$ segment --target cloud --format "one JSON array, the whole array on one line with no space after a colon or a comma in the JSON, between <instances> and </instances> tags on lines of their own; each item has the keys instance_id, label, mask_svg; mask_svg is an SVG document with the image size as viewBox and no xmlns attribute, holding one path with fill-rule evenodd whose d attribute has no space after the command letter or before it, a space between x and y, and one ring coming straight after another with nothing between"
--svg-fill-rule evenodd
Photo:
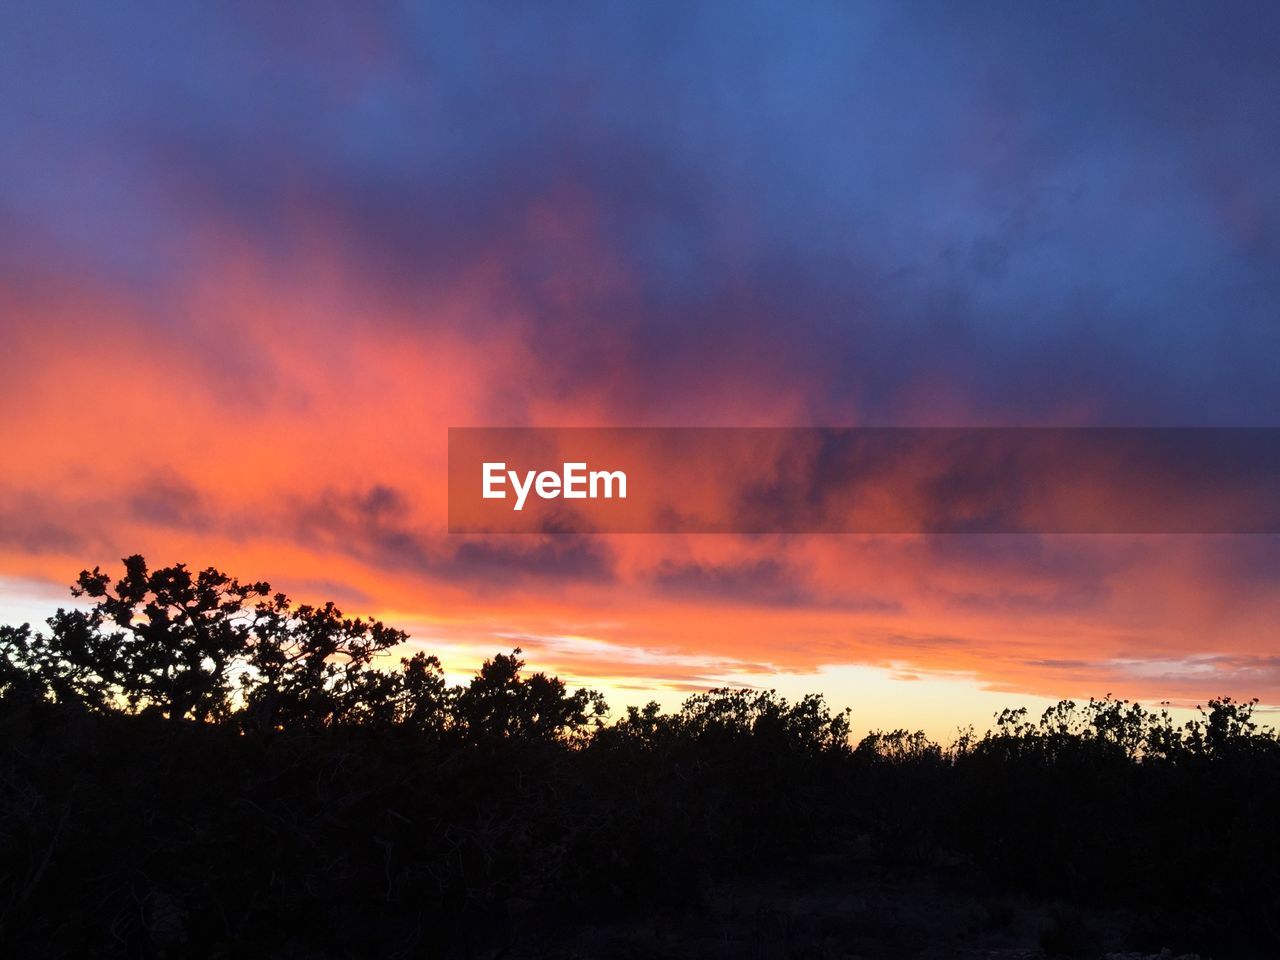
<instances>
[{"instance_id":1,"label":"cloud","mask_svg":"<svg viewBox=\"0 0 1280 960\"><path fill-rule=\"evenodd\" d=\"M825 597L800 571L777 559L767 557L720 564L702 561L661 560L651 575L660 592L673 597L696 601L737 603L755 606L833 608L853 611L898 612L901 608L898 602L868 594L859 596L847 591Z\"/></svg>"},{"instance_id":2,"label":"cloud","mask_svg":"<svg viewBox=\"0 0 1280 960\"><path fill-rule=\"evenodd\" d=\"M404 570L447 582L465 584L482 593L513 586L524 581L611 581L613 560L604 541L571 534L492 539L477 537L442 537L428 525L417 526L413 518L424 511L414 509L404 491L385 485L375 485L363 491L324 490L315 500L296 505L291 522L297 539L329 550L348 553L372 569Z\"/></svg>"}]
</instances>

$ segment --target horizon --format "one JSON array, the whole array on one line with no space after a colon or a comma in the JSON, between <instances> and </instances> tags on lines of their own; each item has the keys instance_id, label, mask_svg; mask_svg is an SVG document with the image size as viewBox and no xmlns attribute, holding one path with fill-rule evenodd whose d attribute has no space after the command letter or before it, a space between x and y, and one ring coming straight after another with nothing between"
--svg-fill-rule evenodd
<instances>
[{"instance_id":1,"label":"horizon","mask_svg":"<svg viewBox=\"0 0 1280 960\"><path fill-rule=\"evenodd\" d=\"M770 673L737 672L724 680L709 674L704 685L645 685L642 678L611 678L577 673L573 668L573 647L599 643L584 637L533 637L507 633L494 634L495 647L425 640L409 629L410 642L377 655L373 661L384 669L398 670L399 658L420 650L440 658L443 677L451 686L464 687L484 663L496 655L518 651L526 661L528 652L521 645L532 641L540 649L569 650L569 669L547 670L573 688L598 690L604 697L608 708L601 718L610 724L625 716L628 708L657 703L667 714L678 710L688 698L717 689L743 689L759 692L771 691L793 703L810 694L820 695L833 712L849 711L851 743L865 735L902 729L921 733L944 748L955 744L967 731L982 734L996 729L996 718L1006 709L1024 708L1032 721L1062 701L1073 700L1082 705L1092 699L1115 697L1110 691L1081 697L1044 697L982 688L970 678L940 675L914 676L863 665L843 665L810 672ZM0 606L7 614L0 625L30 625L35 632L44 631L54 598L39 585L28 583L23 600ZM1132 700L1154 713L1164 708L1178 726L1202 718L1200 709L1221 695L1211 695L1200 702ZM398 629L405 625L395 616L342 609L343 615L371 618ZM68 599L57 600L56 609L89 610L92 602L74 597L67 587ZM1278 708L1259 702L1251 706L1265 729L1275 729L1267 720ZM0 600L22 597L25 590L0 577ZM294 601L322 605L326 598L290 596ZM291 593L282 585L272 583L271 592ZM544 671L537 662L529 662L527 671ZM123 571L104 568L113 581ZM663 663L669 658L650 654L652 662ZM641 663L648 652L632 650ZM838 690L845 699L832 698L828 690ZM238 577L244 582L252 582L254 577Z\"/></svg>"}]
</instances>

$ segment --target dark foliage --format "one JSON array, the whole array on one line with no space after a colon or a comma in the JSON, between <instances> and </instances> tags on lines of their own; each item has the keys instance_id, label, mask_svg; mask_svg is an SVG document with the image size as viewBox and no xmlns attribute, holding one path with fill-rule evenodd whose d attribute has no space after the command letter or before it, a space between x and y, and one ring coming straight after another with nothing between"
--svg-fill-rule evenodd
<instances>
[{"instance_id":1,"label":"dark foliage","mask_svg":"<svg viewBox=\"0 0 1280 960\"><path fill-rule=\"evenodd\" d=\"M1252 703L1216 700L1188 725L1115 698L1059 704L1034 722L1021 709L1002 713L992 731L944 747L909 731L876 732L852 744L848 718L812 695L792 704L770 692L718 689L691 698L674 714L649 704L606 724L602 697L523 670L518 651L489 660L467 685L449 687L435 658L419 653L391 668L384 660L406 635L375 621L346 618L334 606L296 606L263 583L243 584L214 570L150 569L134 556L116 582L95 568L73 588L90 607L55 613L46 631L0 626L0 954L7 956L575 956L564 944L585 921L699 914L725 884L751 879L794 891L826 885L883 891L948 877L982 900L988 925L999 925L1006 895L1052 904L1039 944L1050 953L1096 955L1099 941L1081 916L1119 910L1123 947L1193 949L1222 956L1270 956L1280 949L1280 824L1280 742L1255 724ZM878 956L911 955L900 939L886 944L866 923L844 931Z\"/></svg>"}]
</instances>

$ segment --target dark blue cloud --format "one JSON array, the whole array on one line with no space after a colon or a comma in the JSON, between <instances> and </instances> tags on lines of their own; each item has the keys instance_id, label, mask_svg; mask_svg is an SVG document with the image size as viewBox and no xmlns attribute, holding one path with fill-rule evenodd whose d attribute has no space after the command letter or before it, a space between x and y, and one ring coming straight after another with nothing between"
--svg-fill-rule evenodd
<instances>
[{"instance_id":1,"label":"dark blue cloud","mask_svg":"<svg viewBox=\"0 0 1280 960\"><path fill-rule=\"evenodd\" d=\"M285 512L285 524L299 541L332 549L358 559L378 569L416 573L470 586L476 593L551 582L611 582L614 578L615 555L605 541L588 536L537 536L491 539L476 537L441 537L412 523L413 504L402 490L383 485L374 485L363 490L328 490L316 500L299 502Z\"/></svg>"},{"instance_id":2,"label":"dark blue cloud","mask_svg":"<svg viewBox=\"0 0 1280 960\"><path fill-rule=\"evenodd\" d=\"M535 322L548 385L612 378L599 359L633 370L623 407L636 417L697 388L707 367L754 360L745 377L791 382L813 374L813 420L1033 422L1069 418L1124 424L1276 424L1280 398L1273 358L1280 353L1280 112L1280 15L1273 6L971 4L785 6L724 4L241 6L38 5L9 13L0 38L0 135L1 264L7 277L62 267L155 295L197 268L199 226L210 210L234 223L284 273L315 226L299 209L338 229L354 266L376 287L427 305L454 276L482 259L500 264L496 291ZM556 230L536 227L543 208L563 217ZM602 280L602 261L625 273L628 283Z\"/></svg>"}]
</instances>

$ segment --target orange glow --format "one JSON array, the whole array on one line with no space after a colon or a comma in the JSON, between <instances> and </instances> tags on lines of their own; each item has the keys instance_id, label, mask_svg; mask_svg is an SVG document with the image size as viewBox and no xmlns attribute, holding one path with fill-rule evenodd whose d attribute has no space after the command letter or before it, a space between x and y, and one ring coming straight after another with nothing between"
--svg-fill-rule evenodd
<instances>
[{"instance_id":1,"label":"orange glow","mask_svg":"<svg viewBox=\"0 0 1280 960\"><path fill-rule=\"evenodd\" d=\"M1251 587L1248 543L1216 537L618 536L577 540L530 537L451 537L446 534L446 428L473 423L624 424L625 414L595 380L567 390L540 364L529 323L487 291L484 264L427 307L374 296L344 278L334 258L319 258L303 282L270 281L241 257L221 257L205 279L168 304L142 304L99 290L57 283L8 292L2 309L13 318L0 359L0 445L8 454L0 487L0 577L67 584L84 565L110 567L127 552L260 578L304 599L335 598L348 612L378 615L410 628L418 643L454 652L451 668L504 648L522 645L534 666L605 685L633 701L721 683L838 679L845 667L877 668L885 683L908 685L918 678L1017 695L1203 698L1222 693L1280 701L1268 630L1280 617L1280 597L1263 582ZM728 374L708 371L704 394L684 409L695 423L786 424L800 420L800 393L781 386L744 392ZM826 691L836 702L858 695L855 686Z\"/></svg>"}]
</instances>

